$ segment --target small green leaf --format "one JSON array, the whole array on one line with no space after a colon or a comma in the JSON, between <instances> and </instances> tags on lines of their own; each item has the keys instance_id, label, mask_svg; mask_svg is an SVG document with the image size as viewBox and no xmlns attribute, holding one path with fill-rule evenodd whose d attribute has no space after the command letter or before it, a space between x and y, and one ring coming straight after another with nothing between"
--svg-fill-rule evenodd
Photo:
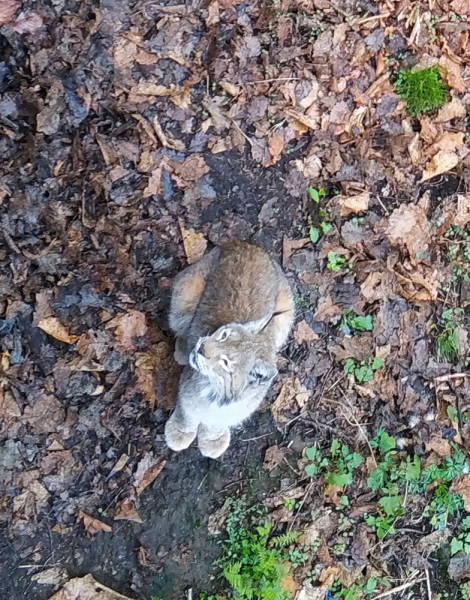
<instances>
[{"instance_id":1,"label":"small green leaf","mask_svg":"<svg viewBox=\"0 0 470 600\"><path fill-rule=\"evenodd\" d=\"M325 479L328 484L335 485L339 487L343 487L352 483L352 475L348 473L329 473Z\"/></svg>"},{"instance_id":2,"label":"small green leaf","mask_svg":"<svg viewBox=\"0 0 470 600\"><path fill-rule=\"evenodd\" d=\"M401 505L401 500L399 496L385 496L379 499L379 504L383 509L387 516L394 516L397 510Z\"/></svg>"},{"instance_id":3,"label":"small green leaf","mask_svg":"<svg viewBox=\"0 0 470 600\"><path fill-rule=\"evenodd\" d=\"M348 320L352 328L358 331L372 331L373 327L372 315L368 315L364 317L360 316L353 317Z\"/></svg>"},{"instance_id":4,"label":"small green leaf","mask_svg":"<svg viewBox=\"0 0 470 600\"><path fill-rule=\"evenodd\" d=\"M353 453L348 461L348 465L350 469L354 469L361 465L364 461L363 456L358 453Z\"/></svg>"},{"instance_id":5,"label":"small green leaf","mask_svg":"<svg viewBox=\"0 0 470 600\"><path fill-rule=\"evenodd\" d=\"M458 412L456 408L454 406L450 405L447 408L447 415L450 420L455 423L456 422L458 421Z\"/></svg>"},{"instance_id":6,"label":"small green leaf","mask_svg":"<svg viewBox=\"0 0 470 600\"><path fill-rule=\"evenodd\" d=\"M367 581L363 589L364 593L367 594L372 594L374 591L377 585L377 579L373 577L370 577Z\"/></svg>"},{"instance_id":7,"label":"small green leaf","mask_svg":"<svg viewBox=\"0 0 470 600\"><path fill-rule=\"evenodd\" d=\"M320 226L324 235L325 235L332 229L332 225L331 224L324 221L323 220L320 224Z\"/></svg>"},{"instance_id":8,"label":"small green leaf","mask_svg":"<svg viewBox=\"0 0 470 600\"><path fill-rule=\"evenodd\" d=\"M320 195L318 190L312 186L309 186L307 190L308 194L313 201L318 204L320 200Z\"/></svg>"},{"instance_id":9,"label":"small green leaf","mask_svg":"<svg viewBox=\"0 0 470 600\"><path fill-rule=\"evenodd\" d=\"M339 441L337 439L333 439L331 445L330 451L333 458L336 456L339 450L341 445Z\"/></svg>"},{"instance_id":10,"label":"small green leaf","mask_svg":"<svg viewBox=\"0 0 470 600\"><path fill-rule=\"evenodd\" d=\"M396 442L395 438L391 436L386 432L382 431L379 438L379 448L382 453L385 453L396 448Z\"/></svg>"},{"instance_id":11,"label":"small green leaf","mask_svg":"<svg viewBox=\"0 0 470 600\"><path fill-rule=\"evenodd\" d=\"M314 464L309 464L305 466L305 471L307 476L311 477L316 475L317 473L318 475L318 467Z\"/></svg>"},{"instance_id":12,"label":"small green leaf","mask_svg":"<svg viewBox=\"0 0 470 600\"><path fill-rule=\"evenodd\" d=\"M407 459L405 477L406 481L411 481L420 479L421 467L419 456L415 455L414 456L412 461L409 456Z\"/></svg>"},{"instance_id":13,"label":"small green leaf","mask_svg":"<svg viewBox=\"0 0 470 600\"><path fill-rule=\"evenodd\" d=\"M350 359L347 359L344 365L344 370L347 374L351 374L354 370L355 366L355 363L353 359L349 358Z\"/></svg>"},{"instance_id":14,"label":"small green leaf","mask_svg":"<svg viewBox=\"0 0 470 600\"><path fill-rule=\"evenodd\" d=\"M381 358L377 357L375 357L373 362L372 364L372 368L374 371L377 370L383 366L383 361Z\"/></svg>"},{"instance_id":15,"label":"small green leaf","mask_svg":"<svg viewBox=\"0 0 470 600\"><path fill-rule=\"evenodd\" d=\"M463 541L459 540L460 539L454 537L451 541L450 547L451 553L452 556L463 550L464 546L464 545Z\"/></svg>"},{"instance_id":16,"label":"small green leaf","mask_svg":"<svg viewBox=\"0 0 470 600\"><path fill-rule=\"evenodd\" d=\"M310 226L309 233L310 241L314 244L315 244L319 241L320 235L320 230L312 226L311 228Z\"/></svg>"}]
</instances>

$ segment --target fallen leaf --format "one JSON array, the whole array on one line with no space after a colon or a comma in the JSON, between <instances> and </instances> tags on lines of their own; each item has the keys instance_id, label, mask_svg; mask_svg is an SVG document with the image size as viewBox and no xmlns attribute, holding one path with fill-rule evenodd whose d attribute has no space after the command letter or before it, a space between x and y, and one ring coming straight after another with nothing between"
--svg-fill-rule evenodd
<instances>
[{"instance_id":1,"label":"fallen leaf","mask_svg":"<svg viewBox=\"0 0 470 600\"><path fill-rule=\"evenodd\" d=\"M210 169L203 159L203 157L196 154L193 154L181 162L172 161L171 164L173 172L179 179L177 182L179 186L184 187L197 181L204 175L208 173Z\"/></svg>"},{"instance_id":2,"label":"fallen leaf","mask_svg":"<svg viewBox=\"0 0 470 600\"><path fill-rule=\"evenodd\" d=\"M199 233L195 233L185 229L182 219L178 218L181 233L185 252L187 258L188 264L192 264L201 258L205 253L207 246L207 241L203 235Z\"/></svg>"},{"instance_id":3,"label":"fallen leaf","mask_svg":"<svg viewBox=\"0 0 470 600\"><path fill-rule=\"evenodd\" d=\"M129 459L128 455L123 453L114 466L108 476L108 479L114 475L115 473L119 472L124 468L127 463Z\"/></svg>"},{"instance_id":4,"label":"fallen leaf","mask_svg":"<svg viewBox=\"0 0 470 600\"><path fill-rule=\"evenodd\" d=\"M19 34L30 34L34 33L40 29L43 25L43 21L42 17L38 14L33 12L21 12L17 18L12 25L12 28Z\"/></svg>"},{"instance_id":5,"label":"fallen leaf","mask_svg":"<svg viewBox=\"0 0 470 600\"><path fill-rule=\"evenodd\" d=\"M286 379L277 398L271 406L271 411L275 420L281 423L285 423L290 421L292 417L291 415L296 414L306 403L312 394L305 388L304 388L296 378L291 377Z\"/></svg>"},{"instance_id":6,"label":"fallen leaf","mask_svg":"<svg viewBox=\"0 0 470 600\"><path fill-rule=\"evenodd\" d=\"M449 56L442 55L439 60L439 70L444 81L452 88L461 93L465 93L467 90L467 85L462 77L460 65L452 60Z\"/></svg>"},{"instance_id":7,"label":"fallen leaf","mask_svg":"<svg viewBox=\"0 0 470 600\"><path fill-rule=\"evenodd\" d=\"M431 238L426 214L421 207L413 204L404 204L393 211L389 218L389 223L385 233L393 245L404 244L408 250L412 264L417 264L428 249Z\"/></svg>"},{"instance_id":8,"label":"fallen leaf","mask_svg":"<svg viewBox=\"0 0 470 600\"><path fill-rule=\"evenodd\" d=\"M293 334L295 342L300 345L306 342L313 342L319 339L319 337L311 328L306 322L305 320L301 320L296 326Z\"/></svg>"},{"instance_id":9,"label":"fallen leaf","mask_svg":"<svg viewBox=\"0 0 470 600\"><path fill-rule=\"evenodd\" d=\"M426 166L421 179L421 183L449 171L457 166L459 159L456 152L441 150L432 158Z\"/></svg>"},{"instance_id":10,"label":"fallen leaf","mask_svg":"<svg viewBox=\"0 0 470 600\"><path fill-rule=\"evenodd\" d=\"M282 263L284 268L286 268L290 257L291 257L294 252L305 247L306 245L310 243L310 238L305 238L293 240L283 237L283 252Z\"/></svg>"},{"instance_id":11,"label":"fallen leaf","mask_svg":"<svg viewBox=\"0 0 470 600\"><path fill-rule=\"evenodd\" d=\"M112 527L88 515L80 510L78 514L78 519L83 520L83 524L86 531L90 538L94 537L98 532L112 532Z\"/></svg>"},{"instance_id":12,"label":"fallen leaf","mask_svg":"<svg viewBox=\"0 0 470 600\"><path fill-rule=\"evenodd\" d=\"M451 486L449 490L450 493L460 494L462 497L464 503L464 507L467 512L470 512L470 475L464 475L458 477L454 479Z\"/></svg>"},{"instance_id":13,"label":"fallen leaf","mask_svg":"<svg viewBox=\"0 0 470 600\"><path fill-rule=\"evenodd\" d=\"M270 160L266 166L271 166L275 164L279 159L284 148L284 143L282 138L275 131L270 137L268 143L268 149L271 156Z\"/></svg>"},{"instance_id":14,"label":"fallen leaf","mask_svg":"<svg viewBox=\"0 0 470 600\"><path fill-rule=\"evenodd\" d=\"M57 427L63 423L65 419L65 411L60 402L53 395L43 394L34 404L26 406L24 410L24 419L31 427L35 434L51 433L57 430Z\"/></svg>"},{"instance_id":15,"label":"fallen leaf","mask_svg":"<svg viewBox=\"0 0 470 600\"><path fill-rule=\"evenodd\" d=\"M263 464L263 468L268 471L271 471L279 465L283 459L287 451L287 448L281 448L276 445L271 447L266 450L265 456Z\"/></svg>"},{"instance_id":16,"label":"fallen leaf","mask_svg":"<svg viewBox=\"0 0 470 600\"><path fill-rule=\"evenodd\" d=\"M19 6L18 0L1 0L0 7L0 26L10 23L17 10Z\"/></svg>"},{"instance_id":17,"label":"fallen leaf","mask_svg":"<svg viewBox=\"0 0 470 600\"><path fill-rule=\"evenodd\" d=\"M94 579L92 575L87 575L80 578L75 578L66 583L62 589L49 598L49 600L133 600L127 596L120 594L101 584Z\"/></svg>"},{"instance_id":18,"label":"fallen leaf","mask_svg":"<svg viewBox=\"0 0 470 600\"><path fill-rule=\"evenodd\" d=\"M138 338L143 338L147 332L146 318L144 314L136 310L131 310L128 312L120 315L108 323L108 327L116 326L115 335L118 348L126 352L130 352L136 350L135 340Z\"/></svg>"},{"instance_id":19,"label":"fallen leaf","mask_svg":"<svg viewBox=\"0 0 470 600\"><path fill-rule=\"evenodd\" d=\"M464 16L470 14L470 0L453 0L450 5L450 9L454 12L461 16Z\"/></svg>"},{"instance_id":20,"label":"fallen leaf","mask_svg":"<svg viewBox=\"0 0 470 600\"><path fill-rule=\"evenodd\" d=\"M441 458L448 457L452 455L452 448L450 445L449 441L442 439L442 437L436 435L432 437L425 445L426 447L426 451L433 451Z\"/></svg>"},{"instance_id":21,"label":"fallen leaf","mask_svg":"<svg viewBox=\"0 0 470 600\"><path fill-rule=\"evenodd\" d=\"M329 587L329 584L325 584L320 587L314 587L310 582L306 581L301 589L296 596L296 600L325 600L325 595Z\"/></svg>"},{"instance_id":22,"label":"fallen leaf","mask_svg":"<svg viewBox=\"0 0 470 600\"><path fill-rule=\"evenodd\" d=\"M32 575L31 580L41 585L46 585L53 586L56 588L65 583L68 579L67 572L65 569L58 567L54 567Z\"/></svg>"},{"instance_id":23,"label":"fallen leaf","mask_svg":"<svg viewBox=\"0 0 470 600\"><path fill-rule=\"evenodd\" d=\"M450 132L446 131L443 134L427 151L430 156L434 155L440 151L449 152L457 152L465 145L463 132Z\"/></svg>"},{"instance_id":24,"label":"fallen leaf","mask_svg":"<svg viewBox=\"0 0 470 600\"><path fill-rule=\"evenodd\" d=\"M223 532L223 527L230 512L231 507L231 503L230 498L227 498L222 506L217 510L209 515L208 524L208 531L210 535L219 535Z\"/></svg>"},{"instance_id":25,"label":"fallen leaf","mask_svg":"<svg viewBox=\"0 0 470 600\"><path fill-rule=\"evenodd\" d=\"M137 386L141 393L144 399L149 406L151 412L154 411L156 402L155 385L153 370L151 370L139 367L136 366L135 371L137 382Z\"/></svg>"},{"instance_id":26,"label":"fallen leaf","mask_svg":"<svg viewBox=\"0 0 470 600\"><path fill-rule=\"evenodd\" d=\"M114 520L126 520L138 523L143 523L143 522L136 509L134 501L130 498L125 498L118 502L114 514Z\"/></svg>"},{"instance_id":27,"label":"fallen leaf","mask_svg":"<svg viewBox=\"0 0 470 600\"><path fill-rule=\"evenodd\" d=\"M333 198L332 202L333 206L339 207L340 216L346 216L357 213L367 211L370 200L370 192L362 192L360 194L348 197L340 195Z\"/></svg>"},{"instance_id":28,"label":"fallen leaf","mask_svg":"<svg viewBox=\"0 0 470 600\"><path fill-rule=\"evenodd\" d=\"M161 165L153 169L147 183L147 185L143 191L142 196L143 198L147 198L156 195L161 194L161 183L162 169ZM140 168L140 164L138 169L144 170Z\"/></svg>"},{"instance_id":29,"label":"fallen leaf","mask_svg":"<svg viewBox=\"0 0 470 600\"><path fill-rule=\"evenodd\" d=\"M418 541L414 547L415 551L426 556L445 545L450 535L450 531L446 528L447 529L434 531L430 534L426 535L418 540Z\"/></svg>"},{"instance_id":30,"label":"fallen leaf","mask_svg":"<svg viewBox=\"0 0 470 600\"><path fill-rule=\"evenodd\" d=\"M70 335L65 326L61 324L59 320L55 317L50 316L42 319L38 322L37 327L41 329L56 339L62 342L69 344L73 344L78 340L80 336Z\"/></svg>"},{"instance_id":31,"label":"fallen leaf","mask_svg":"<svg viewBox=\"0 0 470 600\"><path fill-rule=\"evenodd\" d=\"M324 321L328 320L332 316L338 316L344 314L341 308L334 304L330 294L327 295L327 296L320 298L314 316L314 321Z\"/></svg>"},{"instance_id":32,"label":"fallen leaf","mask_svg":"<svg viewBox=\"0 0 470 600\"><path fill-rule=\"evenodd\" d=\"M470 193L465 195L458 195L457 200L457 213L453 220L453 225L463 228L470 222Z\"/></svg>"},{"instance_id":33,"label":"fallen leaf","mask_svg":"<svg viewBox=\"0 0 470 600\"><path fill-rule=\"evenodd\" d=\"M138 464L134 477L133 484L136 490L136 494L139 496L143 491L147 487L155 480L166 464L166 460L160 460L154 457L152 453L146 453Z\"/></svg>"},{"instance_id":34,"label":"fallen leaf","mask_svg":"<svg viewBox=\"0 0 470 600\"><path fill-rule=\"evenodd\" d=\"M464 118L466 115L466 108L463 102L458 98L454 97L451 101L445 104L439 111L437 117L434 118L434 123L444 123L449 121L455 118Z\"/></svg>"}]
</instances>

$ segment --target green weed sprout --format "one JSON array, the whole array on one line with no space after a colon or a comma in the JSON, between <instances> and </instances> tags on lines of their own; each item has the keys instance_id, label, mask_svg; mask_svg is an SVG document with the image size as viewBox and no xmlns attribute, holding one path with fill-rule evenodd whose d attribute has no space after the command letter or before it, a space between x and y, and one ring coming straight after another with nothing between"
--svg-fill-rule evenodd
<instances>
[{"instance_id":1,"label":"green weed sprout","mask_svg":"<svg viewBox=\"0 0 470 600\"><path fill-rule=\"evenodd\" d=\"M438 66L436 65L432 67L415 71L400 70L398 74L394 85L398 95L406 102L407 111L413 116L428 113L442 106L447 98L447 91L439 73Z\"/></svg>"}]
</instances>

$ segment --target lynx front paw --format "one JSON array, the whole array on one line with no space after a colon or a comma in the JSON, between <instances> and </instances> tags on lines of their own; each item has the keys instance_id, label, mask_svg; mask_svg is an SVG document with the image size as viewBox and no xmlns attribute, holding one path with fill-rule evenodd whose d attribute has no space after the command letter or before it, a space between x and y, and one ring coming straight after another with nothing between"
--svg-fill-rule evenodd
<instances>
[{"instance_id":1,"label":"lynx front paw","mask_svg":"<svg viewBox=\"0 0 470 600\"><path fill-rule=\"evenodd\" d=\"M203 456L214 459L220 457L227 449L230 443L230 430L227 428L214 432L203 426L201 426L198 433L198 446Z\"/></svg>"},{"instance_id":2,"label":"lynx front paw","mask_svg":"<svg viewBox=\"0 0 470 600\"><path fill-rule=\"evenodd\" d=\"M197 433L197 429L191 430L185 430L178 426L178 421L170 417L165 426L165 440L169 448L175 451L180 451L189 447L196 437Z\"/></svg>"}]
</instances>

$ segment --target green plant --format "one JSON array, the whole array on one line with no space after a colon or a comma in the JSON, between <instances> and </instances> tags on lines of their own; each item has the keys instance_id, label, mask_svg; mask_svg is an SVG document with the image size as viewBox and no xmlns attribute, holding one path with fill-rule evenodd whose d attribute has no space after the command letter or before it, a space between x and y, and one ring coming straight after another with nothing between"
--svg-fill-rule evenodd
<instances>
[{"instance_id":1,"label":"green plant","mask_svg":"<svg viewBox=\"0 0 470 600\"><path fill-rule=\"evenodd\" d=\"M325 196L325 190L322 188L318 189L318 190L312 186L307 187L307 192L309 196L315 203L319 204L321 196Z\"/></svg>"},{"instance_id":2,"label":"green plant","mask_svg":"<svg viewBox=\"0 0 470 600\"><path fill-rule=\"evenodd\" d=\"M329 251L327 256L328 260L327 265L327 269L336 272L341 270L342 266L346 263L346 260L347 259L332 251Z\"/></svg>"},{"instance_id":3,"label":"green plant","mask_svg":"<svg viewBox=\"0 0 470 600\"><path fill-rule=\"evenodd\" d=\"M286 600L290 594L282 588L282 583L291 570L292 564L289 560L289 554L282 552L290 547L299 536L299 532L291 531L279 536L271 537L272 525L269 521L265 510L260 507L244 508L238 499L230 499L230 510L226 523L227 538L222 544L223 551L222 556L215 564L222 568L223 575L233 590L233 597L245 600ZM293 558L300 562L302 558L300 554L292 554Z\"/></svg>"},{"instance_id":4,"label":"green plant","mask_svg":"<svg viewBox=\"0 0 470 600\"><path fill-rule=\"evenodd\" d=\"M444 530L447 524L448 516L453 516L459 511L463 509L463 500L460 494L453 494L449 492L449 486L444 483L435 488L434 496L430 503L424 508L423 515L428 518L431 525L435 530Z\"/></svg>"},{"instance_id":5,"label":"green plant","mask_svg":"<svg viewBox=\"0 0 470 600\"><path fill-rule=\"evenodd\" d=\"M462 600L470 600L470 588L468 583L464 583L460 585L460 592L462 596Z\"/></svg>"},{"instance_id":6,"label":"green plant","mask_svg":"<svg viewBox=\"0 0 470 600\"><path fill-rule=\"evenodd\" d=\"M367 382L372 380L374 372L383 366L383 360L376 356L375 358L357 363L351 358L347 359L344 365L344 371L349 375L354 373L355 380L359 383Z\"/></svg>"},{"instance_id":7,"label":"green plant","mask_svg":"<svg viewBox=\"0 0 470 600\"><path fill-rule=\"evenodd\" d=\"M463 315L463 309L459 308L452 308L444 311L441 316L441 330L437 335L435 339L436 350L438 358L446 362L453 362L459 360L459 351L457 343L457 326Z\"/></svg>"},{"instance_id":8,"label":"green plant","mask_svg":"<svg viewBox=\"0 0 470 600\"><path fill-rule=\"evenodd\" d=\"M400 70L397 75L394 85L398 95L405 100L408 112L413 116L430 112L442 106L446 100L447 92L439 72L437 65L429 68L414 71Z\"/></svg>"},{"instance_id":9,"label":"green plant","mask_svg":"<svg viewBox=\"0 0 470 600\"><path fill-rule=\"evenodd\" d=\"M298 507L300 503L297 499L291 498L286 498L284 501L284 503L287 509L289 510L293 510L293 509Z\"/></svg>"},{"instance_id":10,"label":"green plant","mask_svg":"<svg viewBox=\"0 0 470 600\"><path fill-rule=\"evenodd\" d=\"M337 440L333 438L329 452L330 458L325 458L316 446L305 448L305 457L310 461L305 467L305 471L308 476L313 476L320 473L324 475L325 483L342 487L352 484L354 470L362 464L364 460L362 456L358 453L350 451L347 445L343 444Z\"/></svg>"},{"instance_id":11,"label":"green plant","mask_svg":"<svg viewBox=\"0 0 470 600\"><path fill-rule=\"evenodd\" d=\"M352 308L349 308L343 313L340 324L340 328L345 334L350 335L351 331L354 332L372 331L373 327L373 320L372 315L362 316L352 315Z\"/></svg>"},{"instance_id":12,"label":"green plant","mask_svg":"<svg viewBox=\"0 0 470 600\"><path fill-rule=\"evenodd\" d=\"M450 546L450 550L452 556L463 550L465 553L470 554L470 517L465 517L462 521L459 534L451 539Z\"/></svg>"}]
</instances>

